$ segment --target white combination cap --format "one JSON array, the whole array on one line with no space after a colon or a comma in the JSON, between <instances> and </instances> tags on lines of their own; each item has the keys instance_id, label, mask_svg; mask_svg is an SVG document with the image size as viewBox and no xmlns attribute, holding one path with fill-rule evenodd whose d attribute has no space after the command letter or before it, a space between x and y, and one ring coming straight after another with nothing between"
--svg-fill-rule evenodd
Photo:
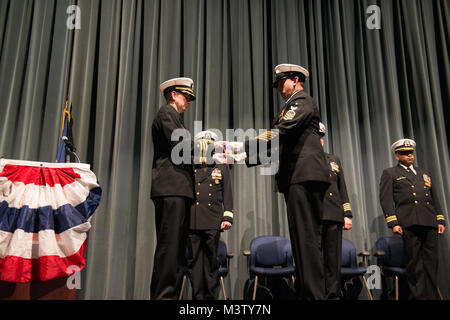
<instances>
[{"instance_id":1,"label":"white combination cap","mask_svg":"<svg viewBox=\"0 0 450 320\"><path fill-rule=\"evenodd\" d=\"M191 100L195 100L194 87L194 83L192 79L183 77L181 78L174 78L161 83L160 87L160 91L163 95L168 92L173 90L190 95L191 96Z\"/></svg>"},{"instance_id":2,"label":"white combination cap","mask_svg":"<svg viewBox=\"0 0 450 320\"><path fill-rule=\"evenodd\" d=\"M273 86L275 89L278 85L278 81L286 78L294 76L298 76L300 81L301 82L305 82L309 77L309 73L307 69L298 65L292 64L279 64L274 68L275 78L274 83L273 81Z\"/></svg>"},{"instance_id":3,"label":"white combination cap","mask_svg":"<svg viewBox=\"0 0 450 320\"><path fill-rule=\"evenodd\" d=\"M400 151L414 151L416 144L416 143L414 140L410 139L400 139L392 144L391 149L394 153Z\"/></svg>"},{"instance_id":4,"label":"white combination cap","mask_svg":"<svg viewBox=\"0 0 450 320\"><path fill-rule=\"evenodd\" d=\"M218 137L214 132L207 130L206 131L202 131L198 133L194 136L194 141L203 140L208 140L217 141Z\"/></svg>"}]
</instances>

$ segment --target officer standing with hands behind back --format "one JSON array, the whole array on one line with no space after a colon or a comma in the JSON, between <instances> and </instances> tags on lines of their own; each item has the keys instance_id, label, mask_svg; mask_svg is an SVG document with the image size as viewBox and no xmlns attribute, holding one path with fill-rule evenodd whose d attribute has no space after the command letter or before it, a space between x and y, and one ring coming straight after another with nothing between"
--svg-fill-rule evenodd
<instances>
[{"instance_id":1,"label":"officer standing with hands behind back","mask_svg":"<svg viewBox=\"0 0 450 320\"><path fill-rule=\"evenodd\" d=\"M331 184L326 192L324 202L323 216L322 243L324 255L324 265L326 292L327 300L334 300L341 299L341 283L340 279L342 247L342 237L343 229L348 230L352 228L352 213L343 172L340 160L338 156L331 154L325 153L328 166ZM320 140L323 147L324 144L324 137L326 134L326 128L323 123L319 123Z\"/></svg>"},{"instance_id":2,"label":"officer standing with hands behind back","mask_svg":"<svg viewBox=\"0 0 450 320\"><path fill-rule=\"evenodd\" d=\"M221 231L230 229L232 225L234 216L231 175L228 165L215 163L210 156L214 151L214 143L217 139L217 135L213 132L208 130L197 133L194 140L202 152L199 156L199 162L194 165L195 183L195 202L191 209L188 249L189 247L188 272L192 286L193 300L215 300L218 296L219 279L218 274L219 265L218 256L218 247Z\"/></svg>"},{"instance_id":3,"label":"officer standing with hands behind back","mask_svg":"<svg viewBox=\"0 0 450 320\"><path fill-rule=\"evenodd\" d=\"M404 241L408 285L410 292L410 299L439 299L437 282L438 268L438 235L443 234L445 230L445 221L429 171L413 166L415 158L414 153L416 144L414 140L408 139L401 139L392 144L391 148L399 165L383 170L380 182L380 202L388 226L395 233L401 235Z\"/></svg>"}]
</instances>

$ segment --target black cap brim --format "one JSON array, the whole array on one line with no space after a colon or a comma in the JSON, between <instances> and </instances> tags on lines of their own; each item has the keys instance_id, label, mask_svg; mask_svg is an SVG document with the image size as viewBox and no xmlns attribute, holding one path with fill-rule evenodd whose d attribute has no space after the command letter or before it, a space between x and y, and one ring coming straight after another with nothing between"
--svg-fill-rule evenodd
<instances>
[{"instance_id":1,"label":"black cap brim","mask_svg":"<svg viewBox=\"0 0 450 320\"><path fill-rule=\"evenodd\" d=\"M288 78L288 75L280 75L282 76L278 76L274 81L272 85L273 88L278 88L278 83L280 80L284 80L284 79Z\"/></svg>"},{"instance_id":2,"label":"black cap brim","mask_svg":"<svg viewBox=\"0 0 450 320\"><path fill-rule=\"evenodd\" d=\"M176 90L179 92L189 95L191 100L192 101L196 99L195 95L194 95L190 92L186 90Z\"/></svg>"},{"instance_id":3,"label":"black cap brim","mask_svg":"<svg viewBox=\"0 0 450 320\"><path fill-rule=\"evenodd\" d=\"M305 76L303 73L299 72L289 72L285 73L282 73L278 74L272 85L273 88L277 88L278 86L278 81L283 80L287 78L294 77L298 77L300 82L305 82L306 80Z\"/></svg>"},{"instance_id":4,"label":"black cap brim","mask_svg":"<svg viewBox=\"0 0 450 320\"><path fill-rule=\"evenodd\" d=\"M168 94L167 93L172 91L176 91L180 93L186 94L190 96L190 100L193 101L197 98L195 96L192 92L192 89L188 88L185 89L183 88L178 87L178 88L175 86L174 86L167 88L164 92L164 94Z\"/></svg>"}]
</instances>

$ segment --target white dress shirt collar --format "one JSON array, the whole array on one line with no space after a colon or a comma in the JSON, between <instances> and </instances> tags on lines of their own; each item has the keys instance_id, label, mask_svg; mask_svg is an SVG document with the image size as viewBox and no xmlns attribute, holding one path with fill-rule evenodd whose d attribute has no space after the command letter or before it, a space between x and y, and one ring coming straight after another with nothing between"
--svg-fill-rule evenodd
<instances>
[{"instance_id":1,"label":"white dress shirt collar","mask_svg":"<svg viewBox=\"0 0 450 320\"><path fill-rule=\"evenodd\" d=\"M402 166L405 170L409 171L410 170L416 175L417 175L416 171L413 166L412 164L410 167L406 167L406 166L400 163L399 162L400 166Z\"/></svg>"}]
</instances>

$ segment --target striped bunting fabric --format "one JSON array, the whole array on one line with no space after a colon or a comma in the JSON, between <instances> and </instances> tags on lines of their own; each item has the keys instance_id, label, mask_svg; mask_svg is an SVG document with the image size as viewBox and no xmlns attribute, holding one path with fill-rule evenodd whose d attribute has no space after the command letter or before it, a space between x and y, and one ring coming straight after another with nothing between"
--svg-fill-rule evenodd
<instances>
[{"instance_id":1,"label":"striped bunting fabric","mask_svg":"<svg viewBox=\"0 0 450 320\"><path fill-rule=\"evenodd\" d=\"M101 200L101 188L94 173L90 169L90 165L77 163L50 163L16 160L0 159L0 281L17 282L45 281L68 276L84 268L85 264L84 252L87 244L87 231L91 228L90 220Z\"/></svg>"}]
</instances>

